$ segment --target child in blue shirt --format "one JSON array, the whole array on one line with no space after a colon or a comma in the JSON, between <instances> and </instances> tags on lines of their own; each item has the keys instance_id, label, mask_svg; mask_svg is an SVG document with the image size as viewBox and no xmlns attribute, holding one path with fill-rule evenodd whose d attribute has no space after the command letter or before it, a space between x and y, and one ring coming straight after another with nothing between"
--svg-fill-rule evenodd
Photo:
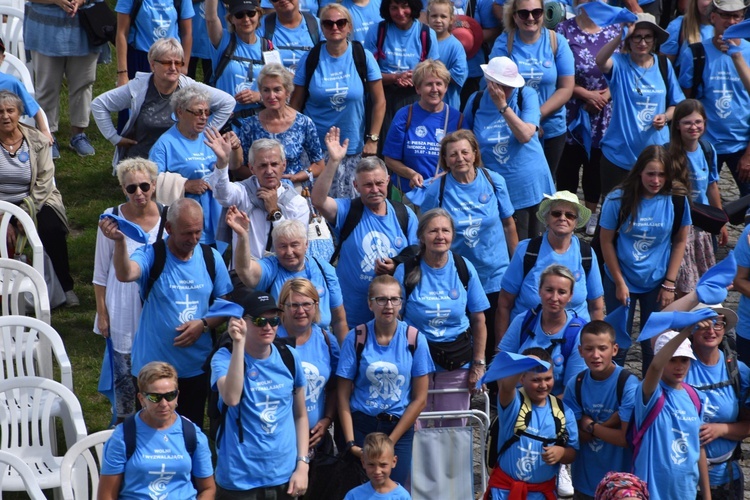
<instances>
[{"instance_id":1,"label":"child in blue shirt","mask_svg":"<svg viewBox=\"0 0 750 500\"><path fill-rule=\"evenodd\" d=\"M361 461L370 482L364 484L348 492L344 500L408 500L412 498L402 486L390 478L391 471L397 463L397 456L395 456L393 443L385 433L379 432L372 432L365 437Z\"/></svg>"},{"instance_id":2,"label":"child in blue shirt","mask_svg":"<svg viewBox=\"0 0 750 500\"><path fill-rule=\"evenodd\" d=\"M452 0L430 0L427 9L428 20L429 26L436 32L440 59L451 73L451 80L443 102L456 109L460 109L460 93L468 75L468 69L466 52L460 41L451 34L454 22L454 8Z\"/></svg>"}]
</instances>

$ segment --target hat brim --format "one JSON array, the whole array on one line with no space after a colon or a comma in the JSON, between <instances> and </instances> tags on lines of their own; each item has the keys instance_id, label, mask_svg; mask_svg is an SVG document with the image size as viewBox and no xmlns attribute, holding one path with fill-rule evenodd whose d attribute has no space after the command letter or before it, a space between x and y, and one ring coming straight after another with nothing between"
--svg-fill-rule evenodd
<instances>
[{"instance_id":1,"label":"hat brim","mask_svg":"<svg viewBox=\"0 0 750 500\"><path fill-rule=\"evenodd\" d=\"M708 308L714 310L718 314L724 316L726 324L725 331L731 330L735 328L738 322L738 316L735 311L730 309L719 306L714 306L701 303L690 310L695 311L701 309Z\"/></svg>"},{"instance_id":2,"label":"hat brim","mask_svg":"<svg viewBox=\"0 0 750 500\"><path fill-rule=\"evenodd\" d=\"M462 28L470 30L473 36L473 44L470 50L466 51L467 59L470 59L476 56L476 55L482 47L484 34L481 26L474 18L464 15L456 15L454 23L454 29L461 27Z\"/></svg>"},{"instance_id":3,"label":"hat brim","mask_svg":"<svg viewBox=\"0 0 750 500\"><path fill-rule=\"evenodd\" d=\"M652 30L658 44L662 44L668 40L669 36L668 32L663 29L657 24L651 21L647 20L640 20L635 23L634 27L633 32L637 29L641 28L648 29ZM631 37L633 33L632 32L628 34L627 40Z\"/></svg>"},{"instance_id":4,"label":"hat brim","mask_svg":"<svg viewBox=\"0 0 750 500\"><path fill-rule=\"evenodd\" d=\"M245 2L237 4L231 5L227 8L227 12L232 15L237 14L235 13L251 10L258 10L262 8L259 3L257 4L249 5Z\"/></svg>"},{"instance_id":5,"label":"hat brim","mask_svg":"<svg viewBox=\"0 0 750 500\"><path fill-rule=\"evenodd\" d=\"M576 227L576 229L581 229L587 224L591 216L591 210L579 202L575 202L561 198L556 198L546 198L541 202L536 215L539 221L546 226L547 222L544 217L544 214L552 203L563 202L576 206L578 213L578 217Z\"/></svg>"},{"instance_id":6,"label":"hat brim","mask_svg":"<svg viewBox=\"0 0 750 500\"><path fill-rule=\"evenodd\" d=\"M488 71L488 64L481 64L480 67L482 70L486 79L494 83L510 87L517 88L523 87L525 85L525 81L523 77L518 73L515 78L511 79L504 78L498 75L493 74Z\"/></svg>"}]
</instances>

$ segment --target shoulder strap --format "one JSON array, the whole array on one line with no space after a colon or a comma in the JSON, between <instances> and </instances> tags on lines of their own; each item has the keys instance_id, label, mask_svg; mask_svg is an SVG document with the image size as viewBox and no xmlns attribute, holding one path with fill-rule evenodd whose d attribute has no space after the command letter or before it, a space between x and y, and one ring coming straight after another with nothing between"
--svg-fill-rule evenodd
<instances>
[{"instance_id":1,"label":"shoulder strap","mask_svg":"<svg viewBox=\"0 0 750 500\"><path fill-rule=\"evenodd\" d=\"M412 120L413 110L413 104L409 104L411 105L408 105L407 117L405 125L405 131L408 131Z\"/></svg>"},{"instance_id":2,"label":"shoulder strap","mask_svg":"<svg viewBox=\"0 0 750 500\"><path fill-rule=\"evenodd\" d=\"M585 275L588 277L592 267L592 249L590 243L578 237L581 256L581 262Z\"/></svg>"},{"instance_id":3,"label":"shoulder strap","mask_svg":"<svg viewBox=\"0 0 750 500\"><path fill-rule=\"evenodd\" d=\"M214 86L225 70L235 52L237 44L237 37L235 32L231 32L228 44L223 52L215 69L211 77L211 85Z\"/></svg>"},{"instance_id":4,"label":"shoulder strap","mask_svg":"<svg viewBox=\"0 0 750 500\"><path fill-rule=\"evenodd\" d=\"M314 46L318 44L320 40L320 36L318 24L316 19L310 12L306 11L301 12L306 23L309 34L311 39Z\"/></svg>"},{"instance_id":5,"label":"shoulder strap","mask_svg":"<svg viewBox=\"0 0 750 500\"><path fill-rule=\"evenodd\" d=\"M705 48L701 42L697 42L689 45L691 51L693 63L693 69L691 93L691 98L698 99L698 91L703 82L703 73L705 68L706 56Z\"/></svg>"},{"instance_id":6,"label":"shoulder strap","mask_svg":"<svg viewBox=\"0 0 750 500\"><path fill-rule=\"evenodd\" d=\"M708 140L704 138L699 138L699 144L703 152L706 162L710 169L715 168L714 157L714 149L712 145Z\"/></svg>"},{"instance_id":7,"label":"shoulder strap","mask_svg":"<svg viewBox=\"0 0 750 500\"><path fill-rule=\"evenodd\" d=\"M669 76L668 59L662 54L658 54L657 56L659 71L663 80L665 86L666 94L666 102L665 106L668 107L670 106L671 96L670 91Z\"/></svg>"},{"instance_id":8,"label":"shoulder strap","mask_svg":"<svg viewBox=\"0 0 750 500\"><path fill-rule=\"evenodd\" d=\"M280 355L284 364L288 370L294 382L296 378L296 367L293 355L292 354L287 343L280 339L275 339L273 342L279 352ZM291 392L296 392L296 389Z\"/></svg>"},{"instance_id":9,"label":"shoulder strap","mask_svg":"<svg viewBox=\"0 0 750 500\"><path fill-rule=\"evenodd\" d=\"M521 328L521 332L520 336L519 345L520 346L530 337L534 337L533 326L534 322L538 319L538 314L541 310L541 304L536 307L527 311L526 315L522 323Z\"/></svg>"},{"instance_id":10,"label":"shoulder strap","mask_svg":"<svg viewBox=\"0 0 750 500\"><path fill-rule=\"evenodd\" d=\"M549 33L551 49L552 49L553 55L556 59L558 48L558 42L557 37L555 31L551 30L552 29L547 28L548 33Z\"/></svg>"},{"instance_id":11,"label":"shoulder strap","mask_svg":"<svg viewBox=\"0 0 750 500\"><path fill-rule=\"evenodd\" d=\"M466 264L465 260L461 255L457 253L452 251L453 256L454 260L454 264L456 268L458 276L464 288L468 292L468 286L470 278L468 268Z\"/></svg>"},{"instance_id":12,"label":"shoulder strap","mask_svg":"<svg viewBox=\"0 0 750 500\"><path fill-rule=\"evenodd\" d=\"M548 399L555 424L556 438L556 444L563 446L567 445L567 437L566 420L563 401L559 398L549 394Z\"/></svg>"},{"instance_id":13,"label":"shoulder strap","mask_svg":"<svg viewBox=\"0 0 750 500\"><path fill-rule=\"evenodd\" d=\"M447 175L443 175L440 179L439 191L438 196L438 207L442 208L444 193Z\"/></svg>"},{"instance_id":14,"label":"shoulder strap","mask_svg":"<svg viewBox=\"0 0 750 500\"><path fill-rule=\"evenodd\" d=\"M126 462L130 459L135 451L136 445L136 424L135 419L137 414L134 414L127 417L123 422L123 436L125 444L125 450Z\"/></svg>"},{"instance_id":15,"label":"shoulder strap","mask_svg":"<svg viewBox=\"0 0 750 500\"><path fill-rule=\"evenodd\" d=\"M339 236L337 243L329 263L335 263L337 259L344 241L349 237L362 218L364 207L363 203L359 197L352 200L351 203L349 212L348 212L341 230Z\"/></svg>"},{"instance_id":16,"label":"shoulder strap","mask_svg":"<svg viewBox=\"0 0 750 500\"><path fill-rule=\"evenodd\" d=\"M427 24L421 23L420 39L421 41L422 49L420 57L420 62L427 60L431 46L430 28Z\"/></svg>"},{"instance_id":17,"label":"shoulder strap","mask_svg":"<svg viewBox=\"0 0 750 500\"><path fill-rule=\"evenodd\" d=\"M216 271L215 264L216 266L213 250L209 245L201 243L200 245L203 253L203 258L205 266L211 280L212 286L215 285L216 277ZM212 305L215 299L213 295L213 289L211 296L209 300L209 306Z\"/></svg>"},{"instance_id":18,"label":"shoulder strap","mask_svg":"<svg viewBox=\"0 0 750 500\"><path fill-rule=\"evenodd\" d=\"M534 267L538 258L540 249L542 245L544 236L536 236L530 240L524 255L523 264L523 270L522 281Z\"/></svg>"},{"instance_id":19,"label":"shoulder strap","mask_svg":"<svg viewBox=\"0 0 750 500\"><path fill-rule=\"evenodd\" d=\"M681 382L682 387L685 389L697 411L699 416L702 410L702 404L699 396L695 388L685 382Z\"/></svg>"},{"instance_id":20,"label":"shoulder strap","mask_svg":"<svg viewBox=\"0 0 750 500\"><path fill-rule=\"evenodd\" d=\"M518 88L517 95L517 103L519 111L519 116L520 118L520 114L523 110L523 89L526 88L522 86Z\"/></svg>"},{"instance_id":21,"label":"shoulder strap","mask_svg":"<svg viewBox=\"0 0 750 500\"><path fill-rule=\"evenodd\" d=\"M672 229L671 234L671 239L673 242L675 238L681 227L682 219L684 214L685 206L685 196L681 195L672 195L672 201L674 209L674 217Z\"/></svg>"},{"instance_id":22,"label":"shoulder strap","mask_svg":"<svg viewBox=\"0 0 750 500\"><path fill-rule=\"evenodd\" d=\"M406 206L401 202L393 200L390 200L391 205L394 207L395 214L397 218L400 228L405 238L408 240L408 219L409 221L408 212Z\"/></svg>"},{"instance_id":23,"label":"shoulder strap","mask_svg":"<svg viewBox=\"0 0 750 500\"><path fill-rule=\"evenodd\" d=\"M135 26L135 19L137 18L138 14L142 7L143 1L144 0L134 0L130 13L131 22L131 26ZM177 13L179 18L179 10Z\"/></svg>"},{"instance_id":24,"label":"shoulder strap","mask_svg":"<svg viewBox=\"0 0 750 500\"><path fill-rule=\"evenodd\" d=\"M623 394L624 394L624 389L630 377L635 375L628 370L624 368L619 372L617 383L616 392L618 407L621 403Z\"/></svg>"},{"instance_id":25,"label":"shoulder strap","mask_svg":"<svg viewBox=\"0 0 750 500\"><path fill-rule=\"evenodd\" d=\"M578 317L576 313L572 313L576 315L568 324L568 325L564 331L563 338L563 343L561 349L561 354L563 355L564 363L565 364L575 348L576 341L578 338L581 330L586 323L586 321Z\"/></svg>"},{"instance_id":26,"label":"shoulder strap","mask_svg":"<svg viewBox=\"0 0 750 500\"><path fill-rule=\"evenodd\" d=\"M191 421L181 415L182 431L186 450L191 457L193 456L195 451L197 447L197 438L195 425Z\"/></svg>"},{"instance_id":27,"label":"shoulder strap","mask_svg":"<svg viewBox=\"0 0 750 500\"><path fill-rule=\"evenodd\" d=\"M415 327L411 326L407 326L407 334L408 348L413 358L416 350L418 335L418 331Z\"/></svg>"},{"instance_id":28,"label":"shoulder strap","mask_svg":"<svg viewBox=\"0 0 750 500\"><path fill-rule=\"evenodd\" d=\"M362 82L364 93L368 92L367 84L368 80L367 75L367 62L365 49L362 43L353 39L351 42L353 60L359 77Z\"/></svg>"},{"instance_id":29,"label":"shoulder strap","mask_svg":"<svg viewBox=\"0 0 750 500\"><path fill-rule=\"evenodd\" d=\"M309 51L305 65L305 75L304 96L304 100L301 107L304 108L304 104L309 94L309 90L313 76L313 75L319 64L320 55L323 45L327 42L322 41L318 43Z\"/></svg>"},{"instance_id":30,"label":"shoulder strap","mask_svg":"<svg viewBox=\"0 0 750 500\"><path fill-rule=\"evenodd\" d=\"M318 259L314 256L310 255L310 257L316 264L321 273L326 284L327 288L331 289L331 283L330 283L327 275L324 270L322 265Z\"/></svg>"},{"instance_id":31,"label":"shoulder strap","mask_svg":"<svg viewBox=\"0 0 750 500\"><path fill-rule=\"evenodd\" d=\"M169 211L169 205L163 205L157 202L157 207L159 208L161 215L161 219L158 231L157 232L157 238L156 236L157 241L163 239L164 230L167 219L168 209Z\"/></svg>"},{"instance_id":32,"label":"shoulder strap","mask_svg":"<svg viewBox=\"0 0 750 500\"><path fill-rule=\"evenodd\" d=\"M588 370L587 368L579 373L576 377L575 386L575 399L578 405L581 410L583 408L582 399L582 384L586 373Z\"/></svg>"},{"instance_id":33,"label":"shoulder strap","mask_svg":"<svg viewBox=\"0 0 750 500\"><path fill-rule=\"evenodd\" d=\"M515 31L516 30L512 29L507 31L507 58L511 58L512 51L514 42Z\"/></svg>"},{"instance_id":34,"label":"shoulder strap","mask_svg":"<svg viewBox=\"0 0 750 500\"><path fill-rule=\"evenodd\" d=\"M378 25L377 37L376 44L376 51L374 55L376 60L380 60L385 58L385 53L384 55L383 49L387 28L386 21L381 21Z\"/></svg>"},{"instance_id":35,"label":"shoulder strap","mask_svg":"<svg viewBox=\"0 0 750 500\"><path fill-rule=\"evenodd\" d=\"M166 260L166 243L164 239L159 239L153 244L154 256L154 260L148 276L145 290L142 290L141 294L143 302L145 303L155 283L161 274L164 268Z\"/></svg>"},{"instance_id":36,"label":"shoulder strap","mask_svg":"<svg viewBox=\"0 0 750 500\"><path fill-rule=\"evenodd\" d=\"M355 373L355 378L359 371L359 368L361 361L362 354L365 346L367 334L367 324L359 324L355 329L356 334L355 339L356 368Z\"/></svg>"},{"instance_id":37,"label":"shoulder strap","mask_svg":"<svg viewBox=\"0 0 750 500\"><path fill-rule=\"evenodd\" d=\"M112 208L112 215L117 216L119 216L119 204L118 204L113 207Z\"/></svg>"},{"instance_id":38,"label":"shoulder strap","mask_svg":"<svg viewBox=\"0 0 750 500\"><path fill-rule=\"evenodd\" d=\"M476 92L475 98L472 104L472 117L476 118L475 117L480 105L480 102L482 98L484 91L485 90L480 90Z\"/></svg>"},{"instance_id":39,"label":"shoulder strap","mask_svg":"<svg viewBox=\"0 0 750 500\"><path fill-rule=\"evenodd\" d=\"M406 283L407 279L409 275L416 267L420 265L420 258L419 253L412 258L407 259L402 265L404 266L404 272L403 276L404 282L404 292L405 300L408 301L411 294L415 288L415 284L410 284Z\"/></svg>"},{"instance_id":40,"label":"shoulder strap","mask_svg":"<svg viewBox=\"0 0 750 500\"><path fill-rule=\"evenodd\" d=\"M264 23L264 34L263 36L269 40L272 40L275 31L277 16L275 12L272 12L265 16Z\"/></svg>"},{"instance_id":41,"label":"shoulder strap","mask_svg":"<svg viewBox=\"0 0 750 500\"><path fill-rule=\"evenodd\" d=\"M632 436L633 460L637 456L644 436L649 427L651 426L664 406L666 397L664 392L662 391L652 409L649 411L640 427L634 429ZM630 424L632 427L635 423L634 421Z\"/></svg>"}]
</instances>

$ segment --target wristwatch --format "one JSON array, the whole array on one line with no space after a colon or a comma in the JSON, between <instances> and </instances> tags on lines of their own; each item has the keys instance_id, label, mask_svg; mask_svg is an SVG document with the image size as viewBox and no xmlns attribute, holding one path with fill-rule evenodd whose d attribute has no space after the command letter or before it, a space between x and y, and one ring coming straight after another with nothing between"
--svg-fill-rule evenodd
<instances>
[{"instance_id":1,"label":"wristwatch","mask_svg":"<svg viewBox=\"0 0 750 500\"><path fill-rule=\"evenodd\" d=\"M273 211L268 214L267 219L268 221L275 222L279 221L282 217L282 215L281 211L277 209Z\"/></svg>"},{"instance_id":2,"label":"wristwatch","mask_svg":"<svg viewBox=\"0 0 750 500\"><path fill-rule=\"evenodd\" d=\"M201 319L204 328L203 331L205 333L209 332L210 330L207 320L204 318Z\"/></svg>"},{"instance_id":3,"label":"wristwatch","mask_svg":"<svg viewBox=\"0 0 750 500\"><path fill-rule=\"evenodd\" d=\"M593 435L595 423L596 422L592 421L586 427L586 432L592 435Z\"/></svg>"},{"instance_id":4,"label":"wristwatch","mask_svg":"<svg viewBox=\"0 0 750 500\"><path fill-rule=\"evenodd\" d=\"M309 456L298 456L296 459L297 462L303 462L307 464L310 464L310 460Z\"/></svg>"},{"instance_id":5,"label":"wristwatch","mask_svg":"<svg viewBox=\"0 0 750 500\"><path fill-rule=\"evenodd\" d=\"M366 139L370 140L373 142L378 142L379 140L379 134L368 134L364 137L366 137Z\"/></svg>"}]
</instances>

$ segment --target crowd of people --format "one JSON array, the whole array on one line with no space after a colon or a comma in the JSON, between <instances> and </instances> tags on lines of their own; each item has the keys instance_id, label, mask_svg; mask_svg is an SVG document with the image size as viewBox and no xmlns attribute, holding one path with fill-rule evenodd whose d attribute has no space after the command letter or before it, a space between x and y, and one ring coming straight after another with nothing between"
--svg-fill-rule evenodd
<instances>
[{"instance_id":1,"label":"crowd of people","mask_svg":"<svg viewBox=\"0 0 750 500\"><path fill-rule=\"evenodd\" d=\"M734 254L717 265L715 249L728 243L726 225L705 220L725 213L717 179L725 163L743 195L750 194L750 29L726 31L745 20L745 0L687 0L681 16L660 9L662 0L623 3L629 9L578 0L554 30L546 26L542 0L345 0L341 2L232 0L118 0L116 7L117 87L92 98L96 62L109 59L109 47L91 43L78 15L92 2L32 0L24 22L36 76L38 104L9 78L0 81L0 198L32 212L69 306L78 304L68 266L65 206L54 181L60 79L66 75L70 97L71 149L82 157L96 154L85 132L91 113L100 132L114 147L112 165L126 201L105 211L96 237L94 332L111 339L117 429L105 448L99 498L139 498L152 491L195 498L321 498L315 473L334 452L360 463L370 482L346 493L346 499L409 498L414 437L420 413L469 410L472 393L488 389L497 414L486 499L613 498L671 499L685 497L742 499L744 484L738 461L741 440L750 435L750 369L750 226L741 234ZM640 340L642 370L634 374L623 368L630 344ZM730 284L742 294L737 312L720 306ZM216 454L213 463L203 427L207 416ZM429 425L462 426L463 418L446 418ZM18 123L23 114L36 118L38 130ZM39 38L46 29L58 44ZM638 309L640 333L632 329ZM10 230L9 246L21 236Z\"/></svg>"}]
</instances>

